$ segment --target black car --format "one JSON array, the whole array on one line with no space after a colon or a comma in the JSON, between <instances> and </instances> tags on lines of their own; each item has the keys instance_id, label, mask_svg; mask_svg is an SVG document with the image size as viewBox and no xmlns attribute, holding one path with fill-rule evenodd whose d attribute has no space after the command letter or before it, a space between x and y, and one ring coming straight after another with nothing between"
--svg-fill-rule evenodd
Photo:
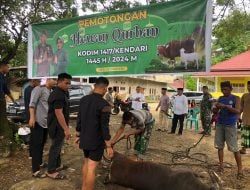
<instances>
[{"instance_id":1,"label":"black car","mask_svg":"<svg viewBox=\"0 0 250 190\"><path fill-rule=\"evenodd\" d=\"M26 119L25 109L24 102L24 98L19 98L21 99L16 100L16 104L12 103L13 102L7 103L6 111L7 115L7 117L10 119L14 122L24 122Z\"/></svg>"},{"instance_id":2,"label":"black car","mask_svg":"<svg viewBox=\"0 0 250 190\"><path fill-rule=\"evenodd\" d=\"M80 100L82 97L91 93L93 89L91 85L89 84L85 84L81 85L72 85L70 89L69 90L69 98L70 114L78 112L80 103ZM7 111L7 117L13 121L14 122L23 122L26 120L25 111L24 100L25 99L21 98L16 101L16 104L12 103L12 102L7 104L6 113Z\"/></svg>"},{"instance_id":3,"label":"black car","mask_svg":"<svg viewBox=\"0 0 250 190\"><path fill-rule=\"evenodd\" d=\"M92 86L88 84L83 84L85 85L72 85L69 91L69 99L70 109L70 113L77 113L79 109L80 104L80 100L82 97L87 95L91 93L93 89L92 90Z\"/></svg>"}]
</instances>

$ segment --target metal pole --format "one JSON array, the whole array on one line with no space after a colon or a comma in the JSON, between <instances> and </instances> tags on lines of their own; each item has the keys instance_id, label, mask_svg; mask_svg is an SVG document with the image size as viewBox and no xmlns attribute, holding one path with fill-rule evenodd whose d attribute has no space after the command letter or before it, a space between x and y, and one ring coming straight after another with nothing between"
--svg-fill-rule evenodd
<instances>
[{"instance_id":1,"label":"metal pole","mask_svg":"<svg viewBox=\"0 0 250 190\"><path fill-rule=\"evenodd\" d=\"M211 63L211 44L212 28L212 21L213 9L213 5L212 7L213 3L212 0L208 0L207 2L206 15L206 26L205 47L206 63L206 72L208 72L210 71Z\"/></svg>"}]
</instances>

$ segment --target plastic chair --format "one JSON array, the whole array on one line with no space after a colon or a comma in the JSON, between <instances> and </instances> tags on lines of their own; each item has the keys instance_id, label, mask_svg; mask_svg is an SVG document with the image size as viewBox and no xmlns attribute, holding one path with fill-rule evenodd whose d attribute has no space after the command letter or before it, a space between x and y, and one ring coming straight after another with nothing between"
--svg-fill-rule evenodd
<instances>
[{"instance_id":1,"label":"plastic chair","mask_svg":"<svg viewBox=\"0 0 250 190\"><path fill-rule=\"evenodd\" d=\"M190 123L190 129L192 129L192 125L194 122L195 130L197 133L198 131L199 119L198 117L200 112L200 108L198 107L194 107L196 108L192 108L188 110L187 118L186 123L186 128L187 128L189 121Z\"/></svg>"}]
</instances>

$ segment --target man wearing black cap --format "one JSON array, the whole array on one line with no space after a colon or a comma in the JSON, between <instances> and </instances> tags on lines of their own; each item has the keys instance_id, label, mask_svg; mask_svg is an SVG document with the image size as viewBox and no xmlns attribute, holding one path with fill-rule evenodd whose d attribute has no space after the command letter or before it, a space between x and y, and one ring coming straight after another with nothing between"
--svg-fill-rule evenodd
<instances>
[{"instance_id":1,"label":"man wearing black cap","mask_svg":"<svg viewBox=\"0 0 250 190\"><path fill-rule=\"evenodd\" d=\"M179 130L178 135L182 135L183 127L183 125L184 119L188 112L188 103L187 98L184 94L183 96L183 88L178 88L177 91L178 94L175 97L173 103L173 111L174 115L172 123L172 128L170 134L175 134L176 128L179 120L180 127Z\"/></svg>"},{"instance_id":2,"label":"man wearing black cap","mask_svg":"<svg viewBox=\"0 0 250 190\"><path fill-rule=\"evenodd\" d=\"M159 118L159 124L157 129L155 130L159 131L166 132L168 128L168 118L167 118L169 106L170 100L166 93L167 92L167 88L162 88L161 93L162 95L159 102L158 106L157 106L156 110L157 112L160 107Z\"/></svg>"}]
</instances>

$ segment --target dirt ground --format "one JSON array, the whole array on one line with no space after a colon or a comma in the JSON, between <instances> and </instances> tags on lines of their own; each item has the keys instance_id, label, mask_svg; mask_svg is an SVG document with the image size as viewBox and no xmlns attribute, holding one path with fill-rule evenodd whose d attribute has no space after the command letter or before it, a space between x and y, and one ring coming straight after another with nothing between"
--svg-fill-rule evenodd
<instances>
[{"instance_id":1,"label":"dirt ground","mask_svg":"<svg viewBox=\"0 0 250 190\"><path fill-rule=\"evenodd\" d=\"M200 180L204 183L212 185L212 180L209 175L212 171L216 171L218 161L217 156L217 152L213 145L214 135L214 130L212 131L212 135L208 137L204 137L200 143L195 148L191 150L189 155L191 159L187 158L183 159L172 159L174 155L169 152L176 153L179 151L184 151L195 144L200 139L201 135L188 127L184 131L182 136L172 135L165 132L161 132L153 131L147 153L143 157L144 160L151 161L161 164L169 165L170 167L177 168L183 167L192 169L201 176ZM16 187L25 186L23 189L38 189L40 188L27 188L27 183L33 183L34 179L31 176L31 160L28 159L28 151L20 149L10 158L6 159L0 159L0 190L16 189L17 190L22 189ZM81 184L81 178L82 152L73 143L74 138L69 141L64 146L63 162L71 168L63 171L67 176L67 179L62 182L56 182L49 179L36 179L35 183L41 183L44 187L39 189L44 189L44 190L65 189L80 190ZM250 189L250 182L248 179L250 176L250 154L243 155L242 158L244 169L245 178L241 180L236 180L236 174L237 170L235 161L232 153L225 149L224 161L226 162L225 172L216 178L220 184L222 189ZM104 176L106 171L101 167L99 167L97 175L96 186L96 190L126 190L126 188L115 185L103 185ZM111 117L111 131L113 135L115 131L119 126L121 119L121 114ZM115 150L125 154L130 154L131 151L127 150L126 145L126 141L121 141L116 145ZM150 108L157 122L158 118L158 114L154 111L157 104L150 104ZM72 127L72 134L74 134L75 119L72 119L70 124ZM55 186L63 186L60 188L47 187L48 184L52 185L54 182ZM197 160L197 159L207 161L206 163ZM169 121L169 126L171 126L171 121ZM48 145L45 150L48 151ZM195 153L199 153L200 154L192 155ZM48 158L45 155L45 160ZM15 188L12 187L14 184Z\"/></svg>"}]
</instances>

